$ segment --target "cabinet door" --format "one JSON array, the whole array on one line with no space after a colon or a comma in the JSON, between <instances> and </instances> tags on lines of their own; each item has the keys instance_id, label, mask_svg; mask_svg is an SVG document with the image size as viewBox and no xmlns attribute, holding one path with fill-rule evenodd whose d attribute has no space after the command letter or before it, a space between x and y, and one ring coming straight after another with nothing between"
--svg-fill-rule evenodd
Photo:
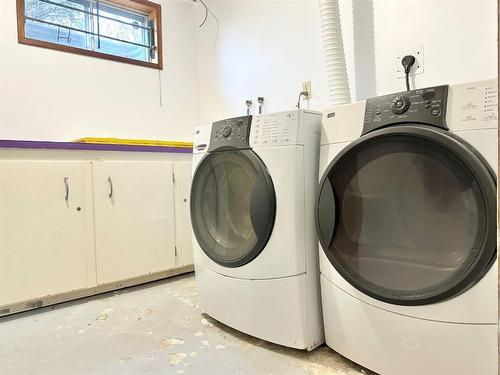
<instances>
[{"instance_id":1,"label":"cabinet door","mask_svg":"<svg viewBox=\"0 0 500 375\"><path fill-rule=\"evenodd\" d=\"M177 235L178 265L180 266L193 265L193 254L192 241L193 235L191 227L190 212L190 194L192 175L192 161L179 161L176 165L175 175L176 203Z\"/></svg>"},{"instance_id":2,"label":"cabinet door","mask_svg":"<svg viewBox=\"0 0 500 375\"><path fill-rule=\"evenodd\" d=\"M88 246L92 246L92 236L88 237L87 215L91 215L92 208L84 200L91 201L86 195L85 175L90 172L90 163L67 161L26 161L0 161L0 305L5 305L92 286L92 280L88 280Z\"/></svg>"},{"instance_id":3,"label":"cabinet door","mask_svg":"<svg viewBox=\"0 0 500 375\"><path fill-rule=\"evenodd\" d=\"M97 275L98 284L102 284L131 278L173 268L175 264L175 236L173 180L172 162L163 161L105 161L93 163Z\"/></svg>"}]
</instances>

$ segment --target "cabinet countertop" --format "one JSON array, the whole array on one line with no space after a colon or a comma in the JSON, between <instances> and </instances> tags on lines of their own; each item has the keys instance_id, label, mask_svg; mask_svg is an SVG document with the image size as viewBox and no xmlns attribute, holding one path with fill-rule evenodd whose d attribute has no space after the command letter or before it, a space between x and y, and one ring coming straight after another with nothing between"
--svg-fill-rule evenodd
<instances>
[{"instance_id":1,"label":"cabinet countertop","mask_svg":"<svg viewBox=\"0 0 500 375\"><path fill-rule=\"evenodd\" d=\"M66 142L44 141L18 140L10 140L0 139L0 148L36 149L65 150L77 150L84 151L88 150L101 151L139 152L170 153L192 153L192 148L178 147L150 146L140 145L111 144Z\"/></svg>"}]
</instances>

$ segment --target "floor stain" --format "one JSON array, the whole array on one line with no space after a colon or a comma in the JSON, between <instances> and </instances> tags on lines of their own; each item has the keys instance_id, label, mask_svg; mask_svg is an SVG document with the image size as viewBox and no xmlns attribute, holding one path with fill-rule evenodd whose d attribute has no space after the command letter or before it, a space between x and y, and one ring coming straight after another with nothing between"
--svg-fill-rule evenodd
<instances>
[{"instance_id":1,"label":"floor stain","mask_svg":"<svg viewBox=\"0 0 500 375\"><path fill-rule=\"evenodd\" d=\"M180 345L184 344L184 340L183 339L175 338L167 338L169 339L164 339L160 341L159 346L160 349L165 349L170 347L171 346L176 345Z\"/></svg>"},{"instance_id":2,"label":"floor stain","mask_svg":"<svg viewBox=\"0 0 500 375\"><path fill-rule=\"evenodd\" d=\"M108 308L104 310L100 313L100 315L94 320L99 321L103 321L108 320L109 316L114 310L115 309L109 308Z\"/></svg>"},{"instance_id":3,"label":"floor stain","mask_svg":"<svg viewBox=\"0 0 500 375\"><path fill-rule=\"evenodd\" d=\"M201 324L205 326L205 327L209 327L209 328L214 326L213 324L209 322L206 318L202 318L204 319L201 319Z\"/></svg>"},{"instance_id":4,"label":"floor stain","mask_svg":"<svg viewBox=\"0 0 500 375\"><path fill-rule=\"evenodd\" d=\"M179 352L181 353L173 353L169 355L169 363L172 365L176 365L182 362L187 356L187 354L185 353Z\"/></svg>"}]
</instances>

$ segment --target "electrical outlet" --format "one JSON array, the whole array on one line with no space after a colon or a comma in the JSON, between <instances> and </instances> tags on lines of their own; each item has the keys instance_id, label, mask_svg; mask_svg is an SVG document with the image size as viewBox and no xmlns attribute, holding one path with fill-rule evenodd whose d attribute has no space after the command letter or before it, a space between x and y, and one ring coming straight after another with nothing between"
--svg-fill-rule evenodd
<instances>
[{"instance_id":1,"label":"electrical outlet","mask_svg":"<svg viewBox=\"0 0 500 375\"><path fill-rule=\"evenodd\" d=\"M312 96L311 85L311 81L304 81L302 84L302 91L306 91L308 92L307 96L304 96L304 99L310 99Z\"/></svg>"},{"instance_id":2,"label":"electrical outlet","mask_svg":"<svg viewBox=\"0 0 500 375\"><path fill-rule=\"evenodd\" d=\"M396 74L397 78L405 78L404 68L401 63L402 60L405 55L413 55L415 58L415 62L411 69L411 74L422 74L424 71L424 46L420 45L413 48L408 48L401 51L397 54L394 60L395 64Z\"/></svg>"}]
</instances>

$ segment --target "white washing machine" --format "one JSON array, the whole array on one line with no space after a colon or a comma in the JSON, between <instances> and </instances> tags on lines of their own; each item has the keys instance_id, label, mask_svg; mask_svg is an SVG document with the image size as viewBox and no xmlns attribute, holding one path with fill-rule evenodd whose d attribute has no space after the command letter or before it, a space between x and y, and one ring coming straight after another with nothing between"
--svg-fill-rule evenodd
<instances>
[{"instance_id":1,"label":"white washing machine","mask_svg":"<svg viewBox=\"0 0 500 375\"><path fill-rule=\"evenodd\" d=\"M305 110L283 112L227 119L195 129L191 202L191 219L194 236L194 248L196 279L201 307L208 315L229 326L253 336L289 347L311 350L324 342L319 289L318 244L314 223L314 197L317 184L321 114Z\"/></svg>"},{"instance_id":2,"label":"white washing machine","mask_svg":"<svg viewBox=\"0 0 500 375\"><path fill-rule=\"evenodd\" d=\"M496 188L497 154L497 80L449 86L439 86L379 97L338 107L324 113L320 158L320 177L316 205L316 221L321 248L320 253L321 285L326 343L337 352L366 367L383 375L482 374L497 374L497 282L497 211Z\"/></svg>"}]
</instances>

